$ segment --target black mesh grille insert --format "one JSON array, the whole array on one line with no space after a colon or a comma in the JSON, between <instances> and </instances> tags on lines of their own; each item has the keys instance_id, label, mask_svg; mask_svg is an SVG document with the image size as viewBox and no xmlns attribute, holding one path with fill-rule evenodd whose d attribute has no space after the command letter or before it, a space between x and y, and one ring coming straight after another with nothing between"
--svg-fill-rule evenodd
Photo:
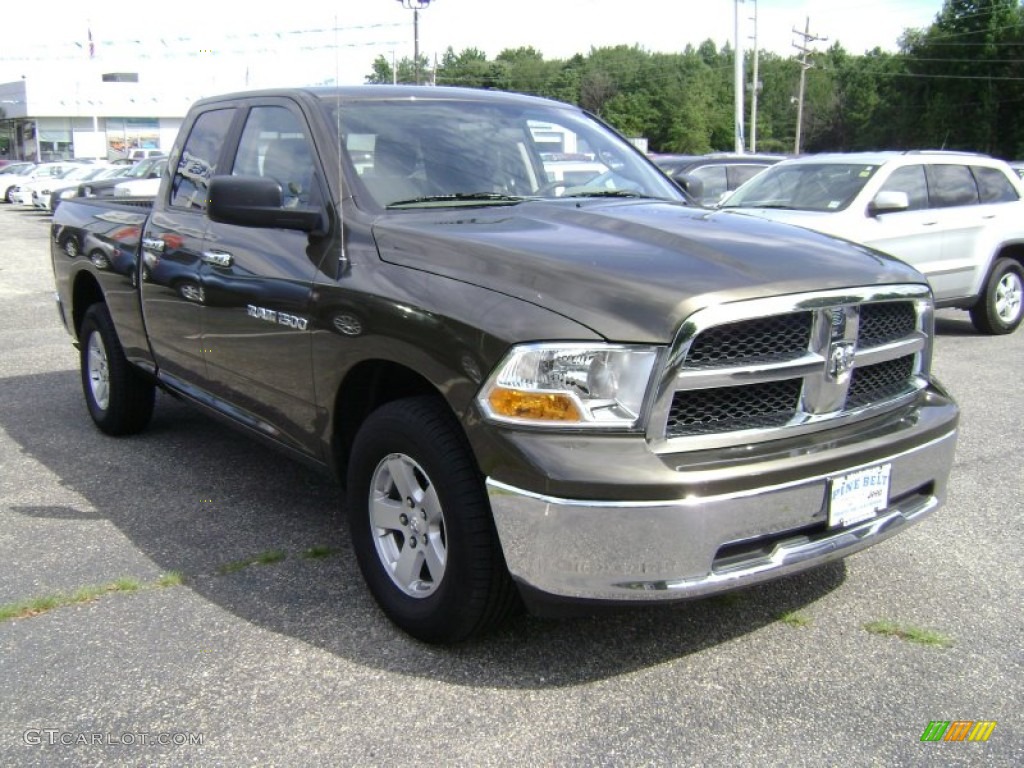
<instances>
[{"instance_id":1,"label":"black mesh grille insert","mask_svg":"<svg viewBox=\"0 0 1024 768\"><path fill-rule=\"evenodd\" d=\"M904 338L912 334L916 328L916 311L912 302L888 302L862 305L860 312L860 321L858 345L862 348L877 346Z\"/></svg>"},{"instance_id":2,"label":"black mesh grille insert","mask_svg":"<svg viewBox=\"0 0 1024 768\"><path fill-rule=\"evenodd\" d=\"M741 321L713 327L704 331L693 341L684 364L685 368L703 368L771 362L781 362L799 358L807 352L812 321L812 312L800 312Z\"/></svg>"},{"instance_id":3,"label":"black mesh grille insert","mask_svg":"<svg viewBox=\"0 0 1024 768\"><path fill-rule=\"evenodd\" d=\"M775 382L704 390L678 391L674 395L667 426L667 437L708 434L748 429L778 427L787 423L797 411L802 384L800 378Z\"/></svg>"},{"instance_id":4,"label":"black mesh grille insert","mask_svg":"<svg viewBox=\"0 0 1024 768\"><path fill-rule=\"evenodd\" d=\"M867 366L856 367L853 372L845 408L852 409L890 399L913 389L913 378L914 356L910 355L904 357Z\"/></svg>"}]
</instances>

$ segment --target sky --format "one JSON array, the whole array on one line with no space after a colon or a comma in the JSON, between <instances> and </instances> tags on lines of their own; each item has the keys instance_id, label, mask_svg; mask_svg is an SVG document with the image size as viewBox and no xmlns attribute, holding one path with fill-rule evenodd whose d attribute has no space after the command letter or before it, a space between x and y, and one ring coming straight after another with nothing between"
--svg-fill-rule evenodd
<instances>
[{"instance_id":1,"label":"sky","mask_svg":"<svg viewBox=\"0 0 1024 768\"><path fill-rule=\"evenodd\" d=\"M81 0L48 0L31 23L6 25L0 48L0 84L26 76L62 74L87 66L109 71L139 71L142 83L187 78L201 81L209 93L240 88L363 82L376 57L413 57L413 13L396 0L297 0L291 3L242 4L220 0L176 0L154 6ZM787 56L795 54L795 28L802 31L809 17L811 34L825 39L814 44L821 50L838 41L850 53L859 54L876 47L893 52L904 29L927 27L942 8L943 0L757 0L653 0L433 0L419 15L419 51L431 57L475 47L492 58L505 49L532 46L549 59L567 58L602 46L635 45L652 52L677 52L710 39L720 46L734 41L737 6L743 44L748 53L753 46L755 8L758 47ZM32 14L31 6L21 3L19 13ZM93 58L89 59L89 32L92 36Z\"/></svg>"}]
</instances>

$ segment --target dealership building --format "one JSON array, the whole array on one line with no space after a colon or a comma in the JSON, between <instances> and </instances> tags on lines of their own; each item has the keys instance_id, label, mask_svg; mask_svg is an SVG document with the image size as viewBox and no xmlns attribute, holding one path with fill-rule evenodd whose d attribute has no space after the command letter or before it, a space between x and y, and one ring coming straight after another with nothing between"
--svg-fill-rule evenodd
<instances>
[{"instance_id":1,"label":"dealership building","mask_svg":"<svg viewBox=\"0 0 1024 768\"><path fill-rule=\"evenodd\" d=\"M66 76L25 77L14 82L0 83L0 147L5 151L0 157L11 160L33 160L39 162L73 159L103 159L114 160L125 157L134 149L152 149L169 151L189 106L203 95L183 82L144 83L136 72L118 72L96 75L82 82Z\"/></svg>"}]
</instances>

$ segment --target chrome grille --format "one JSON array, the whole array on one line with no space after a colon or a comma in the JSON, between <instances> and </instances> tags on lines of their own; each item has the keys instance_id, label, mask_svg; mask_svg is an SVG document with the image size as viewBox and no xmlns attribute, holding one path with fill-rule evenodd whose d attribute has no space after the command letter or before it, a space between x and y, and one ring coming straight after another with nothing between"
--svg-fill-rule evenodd
<instances>
[{"instance_id":1,"label":"chrome grille","mask_svg":"<svg viewBox=\"0 0 1024 768\"><path fill-rule=\"evenodd\" d=\"M719 305L695 313L683 324L669 357L669 365L654 400L647 434L654 448L665 451L748 444L813 431L896 407L926 385L931 351L932 307L930 294L924 286L910 285L819 292Z\"/></svg>"},{"instance_id":2,"label":"chrome grille","mask_svg":"<svg viewBox=\"0 0 1024 768\"><path fill-rule=\"evenodd\" d=\"M730 364L735 365L796 359L806 354L813 316L811 312L802 312L731 323L711 328L695 339L687 355L686 364L688 368L711 367Z\"/></svg>"},{"instance_id":3,"label":"chrome grille","mask_svg":"<svg viewBox=\"0 0 1024 768\"><path fill-rule=\"evenodd\" d=\"M861 308L858 344L863 348L885 344L911 334L916 328L917 318L913 304L909 302L883 302L883 303L863 305Z\"/></svg>"},{"instance_id":4,"label":"chrome grille","mask_svg":"<svg viewBox=\"0 0 1024 768\"><path fill-rule=\"evenodd\" d=\"M801 380L795 379L784 381L753 385L681 392L675 394L669 416L667 431L669 437L782 426L792 418L798 406L801 389Z\"/></svg>"},{"instance_id":5,"label":"chrome grille","mask_svg":"<svg viewBox=\"0 0 1024 768\"><path fill-rule=\"evenodd\" d=\"M912 383L914 359L912 355L901 358L856 368L853 372L846 400L846 409L859 408L877 401L889 399L908 391Z\"/></svg>"}]
</instances>

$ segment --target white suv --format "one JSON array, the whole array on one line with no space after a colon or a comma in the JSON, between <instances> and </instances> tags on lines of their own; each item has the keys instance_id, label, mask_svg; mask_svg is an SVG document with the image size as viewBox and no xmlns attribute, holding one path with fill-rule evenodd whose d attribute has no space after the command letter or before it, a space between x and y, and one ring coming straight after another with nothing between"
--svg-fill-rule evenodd
<instances>
[{"instance_id":1,"label":"white suv","mask_svg":"<svg viewBox=\"0 0 1024 768\"><path fill-rule=\"evenodd\" d=\"M980 332L997 334L1013 332L1022 321L1024 278L1024 191L1021 179L1002 161L978 154L922 151L811 155L777 163L746 183L725 200L720 208L802 226L860 243L888 253L913 265L929 279L938 306L968 309L973 323Z\"/></svg>"}]
</instances>

